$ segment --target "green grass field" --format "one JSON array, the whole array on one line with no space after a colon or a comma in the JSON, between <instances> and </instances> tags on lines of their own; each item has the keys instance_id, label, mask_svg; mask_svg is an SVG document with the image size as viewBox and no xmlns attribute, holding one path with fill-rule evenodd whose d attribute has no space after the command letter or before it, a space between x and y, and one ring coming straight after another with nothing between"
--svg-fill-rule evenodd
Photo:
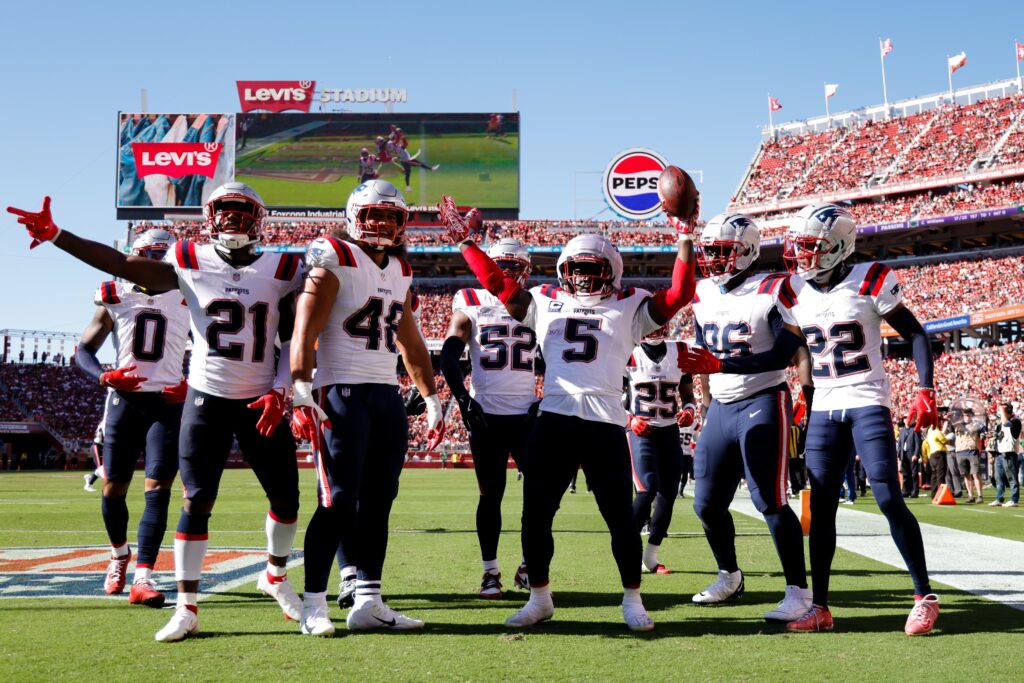
<instances>
[{"instance_id":1,"label":"green grass field","mask_svg":"<svg viewBox=\"0 0 1024 683\"><path fill-rule=\"evenodd\" d=\"M644 578L645 601L658 627L651 634L635 635L625 630L619 609L620 592L607 536L591 495L566 496L556 522L556 554L551 574L557 614L551 623L523 632L508 631L501 623L524 602L524 593L512 591L503 600L485 601L475 597L481 571L474 528L475 482L471 471L406 470L392 519L392 536L383 590L393 607L428 622L423 633L348 635L340 609L331 610L340 631L333 641L304 637L252 583L201 602L201 636L179 644L159 644L152 637L171 614L107 599L0 599L0 680L311 680L320 679L409 681L580 680L817 680L851 678L873 680L976 680L1014 677L1015 654L1024 648L1024 614L999 604L939 586L944 605L937 635L913 640L902 635L911 589L906 573L840 549L835 560L832 607L838 629L832 634L792 635L760 618L779 599L782 581L770 537L761 521L736 514L739 558L747 578L747 594L737 604L716 608L697 608L689 598L711 580L714 564L688 499L678 501L670 538L662 545L662 558L674 574ZM97 493L83 493L80 474L5 474L0 477L0 547L98 545L105 543ZM265 502L250 471L227 472L211 525L211 546L263 546ZM1020 523L1009 517L930 508L920 499L914 507L924 521L967 528L990 523L998 535L1020 539ZM517 530L503 534L500 557L509 579L519 556ZM506 524L516 528L522 490L511 474L504 508ZM300 529L314 506L312 470L302 470L303 506ZM138 486L129 495L134 527L143 501ZM302 567L292 570L292 580L301 591ZM872 510L870 499L860 499L855 509Z\"/></svg>"},{"instance_id":2,"label":"green grass field","mask_svg":"<svg viewBox=\"0 0 1024 683\"><path fill-rule=\"evenodd\" d=\"M441 166L436 172L414 167L411 176L411 191L405 192L404 171L393 163L385 163L380 172L383 179L391 181L404 192L406 201L411 205L437 204L442 194L453 194L460 203L490 208L513 208L518 206L518 179L519 139L516 133L500 138L486 137L482 134L410 136L409 153L420 150L418 160ZM356 173L360 147L367 146L373 151L372 140L364 136L311 136L277 142L262 146L258 139L250 141L250 151L239 152L236 161L236 179L254 187L269 206L343 207L351 191L358 183Z\"/></svg>"}]
</instances>

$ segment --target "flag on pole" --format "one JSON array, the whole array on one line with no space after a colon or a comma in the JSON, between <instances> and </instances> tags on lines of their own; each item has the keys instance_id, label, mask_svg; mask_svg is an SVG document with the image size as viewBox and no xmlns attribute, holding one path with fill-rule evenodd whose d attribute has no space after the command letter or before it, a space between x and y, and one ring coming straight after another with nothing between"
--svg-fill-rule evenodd
<instances>
[{"instance_id":1,"label":"flag on pole","mask_svg":"<svg viewBox=\"0 0 1024 683\"><path fill-rule=\"evenodd\" d=\"M772 112L780 110L784 107L779 103L778 99L773 97L769 97L769 108Z\"/></svg>"},{"instance_id":2,"label":"flag on pole","mask_svg":"<svg viewBox=\"0 0 1024 683\"><path fill-rule=\"evenodd\" d=\"M892 42L890 38L886 38L881 44L881 56L884 57L893 51L893 46Z\"/></svg>"},{"instance_id":3,"label":"flag on pole","mask_svg":"<svg viewBox=\"0 0 1024 683\"><path fill-rule=\"evenodd\" d=\"M1016 43L1016 49L1017 61L1024 61L1024 44L1020 43Z\"/></svg>"},{"instance_id":4,"label":"flag on pole","mask_svg":"<svg viewBox=\"0 0 1024 683\"><path fill-rule=\"evenodd\" d=\"M832 84L826 83L824 87L825 91L825 97L830 98L836 94L838 88L838 84Z\"/></svg>"},{"instance_id":5,"label":"flag on pole","mask_svg":"<svg viewBox=\"0 0 1024 683\"><path fill-rule=\"evenodd\" d=\"M954 73L959 69L964 67L967 62L966 54L964 51L959 54L948 58L948 66L950 73Z\"/></svg>"}]
</instances>

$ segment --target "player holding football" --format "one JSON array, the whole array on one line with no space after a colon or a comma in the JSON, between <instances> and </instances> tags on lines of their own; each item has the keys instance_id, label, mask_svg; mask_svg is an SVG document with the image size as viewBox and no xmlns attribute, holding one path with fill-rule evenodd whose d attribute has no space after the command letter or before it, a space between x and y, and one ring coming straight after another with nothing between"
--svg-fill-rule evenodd
<instances>
[{"instance_id":1,"label":"player holding football","mask_svg":"<svg viewBox=\"0 0 1024 683\"><path fill-rule=\"evenodd\" d=\"M129 595L129 603L161 608L165 599L152 580L152 572L166 528L171 488L178 469L178 440L182 409L187 386L181 375L189 328L189 313L178 291L157 292L112 281L102 283L96 295L96 313L82 336L74 358L79 368L108 389L102 429L96 429L102 441L104 481L100 508L112 550L103 591L109 595L123 592L127 566L132 556L126 539L129 517L126 496L140 453L145 455L145 507L138 526L138 556L134 580ZM160 261L175 242L173 234L159 228L141 233L132 246L133 255ZM113 331L118 368L108 372L103 369L95 353Z\"/></svg>"},{"instance_id":2,"label":"player holding football","mask_svg":"<svg viewBox=\"0 0 1024 683\"><path fill-rule=\"evenodd\" d=\"M91 266L154 291L180 290L188 305L194 346L190 359L188 389L180 427L179 462L181 478L186 494L175 538L175 570L179 600L172 619L156 635L157 641L179 641L198 631L198 587L208 543L208 524L233 437L266 492L270 505L265 524L268 543L268 565L256 583L261 590L275 598L287 617L298 621L302 607L288 580L286 566L295 535L299 499L295 441L287 424L283 424L284 390L290 382L288 350L294 316L294 290L301 284L302 273L298 256L256 252L266 210L259 195L245 183L230 182L213 191L203 209L212 242L200 245L179 240L163 262L124 253L77 236L54 225L47 196L39 213L8 208L26 226L35 246L47 240ZM283 346L275 374L275 341L279 337Z\"/></svg>"},{"instance_id":3,"label":"player holding football","mask_svg":"<svg viewBox=\"0 0 1024 683\"><path fill-rule=\"evenodd\" d=\"M406 367L427 406L428 450L435 448L445 434L443 409L436 390L429 353L413 316L412 269L404 259L402 246L408 213L402 194L388 181L374 180L355 187L346 204L347 238L323 237L311 242L306 255L310 272L298 302L292 358L294 389L293 431L319 447L314 448L318 486L318 505L307 527L304 545L305 585L300 629L304 635L331 636L336 631L329 617L326 594L330 571L337 552L357 570L354 604L345 621L350 630L384 629L398 631L422 628L423 622L398 613L381 600L381 581L388 540L388 521L408 447L408 423L396 371L396 356L400 351ZM319 390L319 401L313 398L313 389Z\"/></svg>"},{"instance_id":4,"label":"player holding football","mask_svg":"<svg viewBox=\"0 0 1024 683\"><path fill-rule=\"evenodd\" d=\"M525 465L523 455L531 424L530 409L536 403L535 376L536 335L531 328L513 319L500 301L485 289L461 289L453 296L453 312L447 336L441 351L441 369L467 428L480 495L476 512L476 526L483 564L483 577L479 595L484 598L500 598L502 594L501 574L497 553L502 524L501 505L505 490L507 462L510 454L520 471ZM525 286L531 270L530 254L519 241L504 237L489 248L488 254L505 276ZM471 388L466 390L459 360L467 344L470 348ZM517 587L529 588L526 567L521 563L513 581Z\"/></svg>"},{"instance_id":5,"label":"player holding football","mask_svg":"<svg viewBox=\"0 0 1024 683\"><path fill-rule=\"evenodd\" d=\"M939 611L939 597L932 593L919 524L903 500L898 482L896 449L890 405L891 393L881 358L881 323L886 320L912 346L920 387L908 420L917 429L937 422L932 358L927 335L915 316L903 305L901 287L894 273L882 263L870 262L851 265L847 260L854 252L857 225L847 211L833 204L816 204L803 208L785 236L784 258L791 271L801 276L782 279L779 299L784 328L770 351L722 359L696 348L686 363L692 372L763 373L783 368L804 340L812 357L815 391L807 431L806 458L812 493L809 548L813 587L812 604L803 615L786 625L791 632L831 631L834 622L828 607L829 581L836 542L837 492L853 450L858 453L870 479L877 504L889 522L892 537L912 576L916 599L904 629L909 636L931 633Z\"/></svg>"},{"instance_id":6,"label":"player holding football","mask_svg":"<svg viewBox=\"0 0 1024 683\"><path fill-rule=\"evenodd\" d=\"M666 538L683 469L683 454L680 442L680 427L692 427L695 419L695 410L692 376L680 370L679 359L685 348L681 342L666 343L667 323L647 335L629 357L625 371L628 407L627 435L635 494L633 509L638 529L648 525L649 535L642 559L643 571L664 575L671 572L658 559L661 542Z\"/></svg>"},{"instance_id":7,"label":"player holding football","mask_svg":"<svg viewBox=\"0 0 1024 683\"><path fill-rule=\"evenodd\" d=\"M775 609L765 614L765 620L786 623L802 615L810 605L800 521L787 503L788 441L792 407L784 368L752 375L701 375L702 401L708 407L694 459L695 484L694 511L700 519L718 567L718 579L691 599L698 604L718 604L741 597L746 585L736 557L735 530L729 508L741 479L747 482L753 504L766 521L785 575L785 594ZM696 345L719 359L744 357L771 349L783 329L780 298L785 296L782 286L785 275L753 273L759 255L760 237L756 223L742 214L718 214L705 225L697 245L697 263L705 277L698 283L693 303ZM799 351L798 368L804 385L810 385L810 369L806 351Z\"/></svg>"},{"instance_id":8,"label":"player holding football","mask_svg":"<svg viewBox=\"0 0 1024 683\"><path fill-rule=\"evenodd\" d=\"M684 221L675 221L681 237L670 288L652 295L640 289L621 289L622 261L618 250L601 235L589 233L575 237L563 248L556 265L561 288L550 285L525 290L515 278L508 278L494 262L470 240L467 222L458 214L451 196L442 198L441 218L451 243L458 244L467 263L485 289L501 301L512 318L535 330L546 365L545 389L538 418L527 444L524 488L523 543L531 590L529 602L505 623L512 627L526 627L551 618L554 611L548 571L553 552L552 521L574 471L581 463L612 537L612 550L624 589L623 616L630 630L647 631L654 627L639 595L642 543L633 514L629 454L624 429L628 417L621 403L623 367L639 340L671 319L693 296L692 228L699 204Z\"/></svg>"}]
</instances>

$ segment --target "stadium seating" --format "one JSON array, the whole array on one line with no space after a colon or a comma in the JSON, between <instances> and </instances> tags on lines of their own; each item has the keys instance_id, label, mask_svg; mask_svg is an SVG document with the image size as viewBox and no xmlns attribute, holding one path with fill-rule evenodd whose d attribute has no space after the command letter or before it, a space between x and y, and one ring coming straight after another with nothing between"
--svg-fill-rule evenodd
<instances>
[{"instance_id":1,"label":"stadium seating","mask_svg":"<svg viewBox=\"0 0 1024 683\"><path fill-rule=\"evenodd\" d=\"M102 414L105 392L96 386L95 381L71 367L46 364L0 364L0 378L10 389L11 394L25 406L31 418L45 422L52 431L66 438L87 442L92 440L96 426ZM24 414L13 419L25 419Z\"/></svg>"}]
</instances>

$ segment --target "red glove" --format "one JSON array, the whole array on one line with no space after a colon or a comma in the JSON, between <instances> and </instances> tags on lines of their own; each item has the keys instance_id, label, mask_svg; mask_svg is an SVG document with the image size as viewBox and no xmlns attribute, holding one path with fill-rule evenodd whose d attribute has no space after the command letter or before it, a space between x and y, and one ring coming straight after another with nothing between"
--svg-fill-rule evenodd
<instances>
[{"instance_id":1,"label":"red glove","mask_svg":"<svg viewBox=\"0 0 1024 683\"><path fill-rule=\"evenodd\" d=\"M651 426L645 419L631 415L628 419L627 426L635 435L642 437L649 435L651 431Z\"/></svg>"},{"instance_id":2,"label":"red glove","mask_svg":"<svg viewBox=\"0 0 1024 683\"><path fill-rule=\"evenodd\" d=\"M186 397L188 386L186 379L182 379L177 385L167 387L163 389L161 393L163 396L166 403L173 404L183 403Z\"/></svg>"},{"instance_id":3,"label":"red glove","mask_svg":"<svg viewBox=\"0 0 1024 683\"><path fill-rule=\"evenodd\" d=\"M678 426L683 428L688 427L694 424L696 416L695 411L695 406L692 404L686 404L678 414L677 417L677 422Z\"/></svg>"},{"instance_id":4,"label":"red glove","mask_svg":"<svg viewBox=\"0 0 1024 683\"><path fill-rule=\"evenodd\" d=\"M460 215L456 207L454 199L448 195L442 195L441 203L438 204L439 216L446 233L448 240L453 244L458 244L467 240L469 236L470 230L469 225L466 219Z\"/></svg>"},{"instance_id":5,"label":"red glove","mask_svg":"<svg viewBox=\"0 0 1024 683\"><path fill-rule=\"evenodd\" d=\"M685 373L696 374L713 374L721 372L721 361L711 353L702 347L694 347L684 346L682 353L679 358L679 366Z\"/></svg>"},{"instance_id":6,"label":"red glove","mask_svg":"<svg viewBox=\"0 0 1024 683\"><path fill-rule=\"evenodd\" d=\"M262 436L270 438L283 419L284 413L284 398L282 392L273 389L246 406L255 410L262 410L262 414L256 424L257 429Z\"/></svg>"},{"instance_id":7,"label":"red glove","mask_svg":"<svg viewBox=\"0 0 1024 683\"><path fill-rule=\"evenodd\" d=\"M293 405L291 429L296 439L309 441L316 448L318 444L319 430L317 424L317 420L327 428L331 430L331 424L325 411L313 400L311 381L296 380L294 384Z\"/></svg>"},{"instance_id":8,"label":"red glove","mask_svg":"<svg viewBox=\"0 0 1024 683\"><path fill-rule=\"evenodd\" d=\"M30 248L34 248L43 242L55 240L61 229L53 223L50 208L51 197L45 196L43 202L42 210L38 212L31 212L8 206L7 211L12 214L19 216L17 222L25 225L29 234L33 239Z\"/></svg>"},{"instance_id":9,"label":"red glove","mask_svg":"<svg viewBox=\"0 0 1024 683\"><path fill-rule=\"evenodd\" d=\"M102 374L100 378L100 385L118 390L127 392L136 391L141 383L145 382L148 378L136 375L132 371L136 370L136 365L125 366Z\"/></svg>"},{"instance_id":10,"label":"red glove","mask_svg":"<svg viewBox=\"0 0 1024 683\"><path fill-rule=\"evenodd\" d=\"M918 430L929 427L938 423L938 417L936 397L934 389L928 388L919 388L917 396L913 402L907 418L908 423L914 425L913 429Z\"/></svg>"}]
</instances>

